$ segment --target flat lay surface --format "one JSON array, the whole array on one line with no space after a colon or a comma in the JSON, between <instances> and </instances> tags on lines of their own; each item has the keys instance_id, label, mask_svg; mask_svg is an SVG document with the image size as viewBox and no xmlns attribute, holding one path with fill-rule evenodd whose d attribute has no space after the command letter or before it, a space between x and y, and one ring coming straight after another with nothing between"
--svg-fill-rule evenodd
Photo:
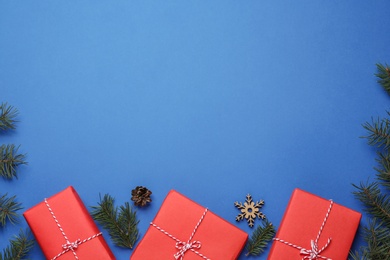
<instances>
[{"instance_id":1,"label":"flat lay surface","mask_svg":"<svg viewBox=\"0 0 390 260\"><path fill-rule=\"evenodd\" d=\"M0 133L1 144L20 145L19 152L26 153L27 165L18 166L18 179L0 179L0 194L16 195L23 208L20 213L72 185L88 209L99 202L99 195L110 194L118 205L131 201L131 189L143 185L152 191L152 202L146 207L136 207L141 240L169 191L174 189L250 235L263 220L256 218L252 229L246 220L236 222L236 217L240 212L233 202L245 202L248 193L254 201L265 200L260 210L278 229L293 190L299 188L361 213L363 205L353 197L354 185L374 179L375 151L362 136L367 134L362 124L385 114L389 107L389 97L376 81L376 63L390 63L389 1L356 2L288 1L82 1L45 1L0 1L0 102L6 102L19 110L17 129ZM0 251L12 236L28 226L21 216L18 224L0 228ZM133 251L115 246L106 231L98 225L117 260L129 259ZM45 259L37 243L29 255L31 259ZM352 248L357 248L361 242L359 230ZM258 259L267 259L270 246ZM245 256L245 249L238 259L257 259ZM364 213L361 222L367 222Z\"/></svg>"}]
</instances>

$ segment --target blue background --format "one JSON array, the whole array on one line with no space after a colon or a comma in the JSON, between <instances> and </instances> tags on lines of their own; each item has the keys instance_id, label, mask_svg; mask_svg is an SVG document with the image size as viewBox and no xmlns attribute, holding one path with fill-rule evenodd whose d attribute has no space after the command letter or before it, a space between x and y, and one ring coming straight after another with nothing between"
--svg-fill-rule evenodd
<instances>
[{"instance_id":1,"label":"blue background","mask_svg":"<svg viewBox=\"0 0 390 260\"><path fill-rule=\"evenodd\" d=\"M234 222L239 211L232 205L236 201L244 201L248 192L256 200L266 200L262 212L278 227L293 189L298 187L361 212L363 207L352 195L352 185L374 179L375 152L361 136L367 134L361 125L373 117L384 116L389 103L389 97L375 81L376 63L390 62L389 50L390 2L386 0L372 1L229 1L2 1L0 5L0 101L7 102L20 110L18 129L0 134L1 143L21 144L19 152L26 153L29 165L18 167L19 180L0 180L0 194L17 195L25 210L73 184L86 206L96 205L100 194L108 193L115 198L118 205L130 200L131 190L138 185L144 185L153 191L151 206L138 210L140 231L143 235L169 190L174 188L249 233L253 233L246 222ZM10 237L27 224L22 217L18 226L8 225L0 231L1 249L6 246ZM128 259L133 251L114 246L104 230L107 241L118 259ZM35 246L30 258L44 259L39 247ZM354 245L355 250L361 241L357 238ZM258 259L266 259L268 251Z\"/></svg>"}]
</instances>

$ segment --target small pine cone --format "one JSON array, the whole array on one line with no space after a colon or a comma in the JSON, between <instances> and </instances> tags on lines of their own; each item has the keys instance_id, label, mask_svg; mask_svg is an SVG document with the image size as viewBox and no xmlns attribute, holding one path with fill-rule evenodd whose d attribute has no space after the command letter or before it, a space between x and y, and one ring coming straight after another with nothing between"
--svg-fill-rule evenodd
<instances>
[{"instance_id":1,"label":"small pine cone","mask_svg":"<svg viewBox=\"0 0 390 260\"><path fill-rule=\"evenodd\" d=\"M143 207L144 206L152 201L150 197L150 195L153 193L145 187L141 186L137 186L136 188L132 190L131 195L132 193L132 197L131 200L134 201L134 205L137 206Z\"/></svg>"}]
</instances>

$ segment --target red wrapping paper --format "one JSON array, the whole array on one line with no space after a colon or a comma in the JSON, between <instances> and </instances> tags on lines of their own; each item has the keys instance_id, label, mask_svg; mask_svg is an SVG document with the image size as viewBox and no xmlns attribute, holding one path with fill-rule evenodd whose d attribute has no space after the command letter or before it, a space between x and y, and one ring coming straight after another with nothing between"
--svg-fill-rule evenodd
<instances>
[{"instance_id":1,"label":"red wrapping paper","mask_svg":"<svg viewBox=\"0 0 390 260\"><path fill-rule=\"evenodd\" d=\"M93 220L74 188L71 186L51 197L46 200L71 244L78 239L82 241L95 235L100 233L100 232ZM23 214L46 258L47 259L52 259L65 250L63 246L67 242L54 219L45 202L44 201L29 209ZM58 260L91 259L97 260L116 259L109 248L102 235L99 235L77 246L74 250L77 256L70 250L57 258Z\"/></svg>"},{"instance_id":2,"label":"red wrapping paper","mask_svg":"<svg viewBox=\"0 0 390 260\"><path fill-rule=\"evenodd\" d=\"M308 250L312 250L311 242L316 240L318 234L330 205L330 201L299 189L295 189L286 210L275 238L281 239L285 241ZM361 218L361 214L338 204L334 203L330 211L318 241L318 248L321 249L327 242L330 237L332 242L320 253L321 256L335 260L340 260L347 259L349 251L355 236ZM302 260L306 255L300 254L300 250L275 240L272 245L270 253L268 257L269 260L276 259ZM308 260L313 258L304 258ZM317 259L325 259L319 257Z\"/></svg>"},{"instance_id":3,"label":"red wrapping paper","mask_svg":"<svg viewBox=\"0 0 390 260\"><path fill-rule=\"evenodd\" d=\"M197 251L209 259L218 260L230 260L237 259L245 244L248 237L246 233L218 216L210 211L207 211L202 221L199 225L191 241L200 241L201 246ZM160 209L152 222L159 227L183 242L187 242L204 212L205 208L196 203L177 192L173 190L168 193ZM131 260L162 259L174 259L174 254L180 251L176 247L176 241L151 225L143 238L137 246L130 258ZM206 259L189 250L184 253L183 259L188 260L199 260Z\"/></svg>"}]
</instances>

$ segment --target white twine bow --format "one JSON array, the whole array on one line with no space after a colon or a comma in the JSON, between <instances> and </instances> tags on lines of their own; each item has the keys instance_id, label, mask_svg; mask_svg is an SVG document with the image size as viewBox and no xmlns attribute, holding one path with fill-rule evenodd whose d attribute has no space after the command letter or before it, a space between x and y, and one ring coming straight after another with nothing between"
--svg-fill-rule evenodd
<instances>
[{"instance_id":1,"label":"white twine bow","mask_svg":"<svg viewBox=\"0 0 390 260\"><path fill-rule=\"evenodd\" d=\"M300 252L301 255L307 255L302 259L309 259L309 260L321 258L325 259L329 259L328 258L321 256L320 253L327 248L331 241L330 237L327 242L319 251L318 246L318 245L316 241L311 240L311 250L308 250L304 248L301 249Z\"/></svg>"},{"instance_id":2,"label":"white twine bow","mask_svg":"<svg viewBox=\"0 0 390 260\"><path fill-rule=\"evenodd\" d=\"M333 259L331 259L321 255L319 254L323 251L328 247L331 241L331 238L328 238L327 243L320 249L318 249L318 241L328 218L333 205L333 201L331 199L329 207L319 231L315 240L311 240L311 249L307 249L302 247L283 240L278 238L274 238L273 240L278 241L282 243L297 249L300 250L300 255L306 255L301 259L304 260L306 259L311 260L322 259L331 260Z\"/></svg>"},{"instance_id":3,"label":"white twine bow","mask_svg":"<svg viewBox=\"0 0 390 260\"><path fill-rule=\"evenodd\" d=\"M176 260L181 259L179 260L183 260L184 258L185 253L189 250L193 252L204 259L208 260L212 260L207 257L196 250L201 248L201 242L199 241L191 241L197 230L199 226L203 220L208 210L207 207L204 212L195 227L190 237L187 242L184 242L180 240L163 229L158 226L152 222L150 222L150 226L151 225L163 233L177 242L176 244L176 248L180 250L179 251L173 255Z\"/></svg>"},{"instance_id":4,"label":"white twine bow","mask_svg":"<svg viewBox=\"0 0 390 260\"><path fill-rule=\"evenodd\" d=\"M75 250L79 247L78 246L99 236L103 234L101 232L87 238L83 240L78 239L74 242L70 242L57 218L54 213L49 204L46 197L44 201L48 209L56 224L64 238L66 243L62 245L62 248L65 249L50 260L54 260L58 258L64 254L70 251L72 251L74 258L78 260L79 259L77 255Z\"/></svg>"},{"instance_id":5,"label":"white twine bow","mask_svg":"<svg viewBox=\"0 0 390 260\"><path fill-rule=\"evenodd\" d=\"M79 247L77 246L81 244L80 238L79 240L78 238L75 242L71 242L67 241L67 243L62 245L63 249L70 249L68 250L76 249Z\"/></svg>"},{"instance_id":6,"label":"white twine bow","mask_svg":"<svg viewBox=\"0 0 390 260\"><path fill-rule=\"evenodd\" d=\"M175 247L181 251L178 252L174 255L175 259L183 259L186 251L192 249L200 249L201 247L201 242L197 241L194 241L190 243L182 242L177 242Z\"/></svg>"}]
</instances>

